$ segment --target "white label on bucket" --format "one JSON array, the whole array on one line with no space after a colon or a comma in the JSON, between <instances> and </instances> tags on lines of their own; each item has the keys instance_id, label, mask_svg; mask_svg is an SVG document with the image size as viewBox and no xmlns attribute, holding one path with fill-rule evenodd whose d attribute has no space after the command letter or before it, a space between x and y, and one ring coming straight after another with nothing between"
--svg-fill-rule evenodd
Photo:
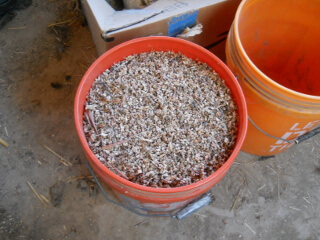
<instances>
[{"instance_id":1,"label":"white label on bucket","mask_svg":"<svg viewBox=\"0 0 320 240\"><path fill-rule=\"evenodd\" d=\"M303 129L306 129L315 127L317 124L318 123L320 123L320 120L315 120L317 121L310 122L307 124L306 125Z\"/></svg>"},{"instance_id":2,"label":"white label on bucket","mask_svg":"<svg viewBox=\"0 0 320 240\"><path fill-rule=\"evenodd\" d=\"M300 128L296 128L299 124L300 123L296 123L289 129L294 131L295 130L300 130Z\"/></svg>"},{"instance_id":3,"label":"white label on bucket","mask_svg":"<svg viewBox=\"0 0 320 240\"><path fill-rule=\"evenodd\" d=\"M301 123L296 123L288 130L291 130L283 134L281 138L286 140L290 137L294 137L290 139L292 139L297 138L302 135L306 133L309 130L313 128L318 124L320 123L320 120L318 120L310 122L303 126ZM293 145L293 143L289 143L282 140L277 140L275 143L275 145L271 145L270 148L269 152L271 152L276 151L274 150L280 151Z\"/></svg>"}]
</instances>

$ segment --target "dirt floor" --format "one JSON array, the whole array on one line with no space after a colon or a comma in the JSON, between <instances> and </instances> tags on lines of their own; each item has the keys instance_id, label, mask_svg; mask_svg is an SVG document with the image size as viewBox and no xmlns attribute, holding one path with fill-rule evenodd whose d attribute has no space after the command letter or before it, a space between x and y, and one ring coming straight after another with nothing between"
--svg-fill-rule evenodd
<instances>
[{"instance_id":1,"label":"dirt floor","mask_svg":"<svg viewBox=\"0 0 320 240\"><path fill-rule=\"evenodd\" d=\"M0 30L0 137L8 143L8 148L0 144L0 175L2 179L0 183L0 239L84 239L176 239L320 239L320 135L314 137L273 158L258 162L258 157L241 153L232 168L221 182L213 188L214 201L194 214L181 221L171 218L146 218L138 216L106 201L90 178L84 178L90 174L85 166L85 157L75 132L73 117L73 100L77 86L87 68L98 57L88 28L82 19L77 1L55 0L34 0L30 7L15 11L15 17ZM38 200L30 186L40 195L44 196L43 203ZM58 154L73 165L63 165Z\"/></svg>"}]
</instances>

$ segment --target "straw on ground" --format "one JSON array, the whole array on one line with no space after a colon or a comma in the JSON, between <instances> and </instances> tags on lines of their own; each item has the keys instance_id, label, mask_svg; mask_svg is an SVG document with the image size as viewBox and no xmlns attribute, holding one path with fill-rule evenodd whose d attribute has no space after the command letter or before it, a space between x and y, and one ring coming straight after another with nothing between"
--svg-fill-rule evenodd
<instances>
[{"instance_id":1,"label":"straw on ground","mask_svg":"<svg viewBox=\"0 0 320 240\"><path fill-rule=\"evenodd\" d=\"M45 201L36 191L30 183L30 182L27 181L27 183L33 192L34 194L42 204L46 207L48 207L47 203Z\"/></svg>"},{"instance_id":2,"label":"straw on ground","mask_svg":"<svg viewBox=\"0 0 320 240\"><path fill-rule=\"evenodd\" d=\"M6 147L10 146L9 145L6 141L1 138L0 139L0 143Z\"/></svg>"},{"instance_id":3,"label":"straw on ground","mask_svg":"<svg viewBox=\"0 0 320 240\"><path fill-rule=\"evenodd\" d=\"M256 232L245 222L244 224L248 227L251 232L256 235Z\"/></svg>"},{"instance_id":4,"label":"straw on ground","mask_svg":"<svg viewBox=\"0 0 320 240\"><path fill-rule=\"evenodd\" d=\"M50 148L44 144L40 142L41 145L49 151L55 155L60 158L60 161L63 165L68 166L72 166L72 163L71 163L60 155L58 154Z\"/></svg>"}]
</instances>

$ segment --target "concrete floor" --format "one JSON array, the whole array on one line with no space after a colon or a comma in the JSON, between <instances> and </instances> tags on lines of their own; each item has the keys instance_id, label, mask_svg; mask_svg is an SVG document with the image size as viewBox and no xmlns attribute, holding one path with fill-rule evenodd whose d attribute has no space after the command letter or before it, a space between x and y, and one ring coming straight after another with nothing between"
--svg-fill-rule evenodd
<instances>
[{"instance_id":1,"label":"concrete floor","mask_svg":"<svg viewBox=\"0 0 320 240\"><path fill-rule=\"evenodd\" d=\"M45 1L35 0L29 8L16 12L17 14L0 32L0 137L8 143L8 147L0 146L0 175L2 179L0 186L0 239L135 239L284 239L320 239L320 135L314 137L273 158L258 162L256 157L241 152L232 168L221 182L213 188L212 194L215 200L209 205L183 220L179 221L171 218L146 218L135 215L106 201L90 180L82 177L90 174L84 165L85 157L75 133L73 118L73 100L77 86L86 69L97 57L88 27L81 25L75 1ZM66 16L77 19L74 23L60 24L54 29L48 25L67 20ZM37 193L42 195L50 202L45 202L46 206L37 199L28 183L32 186ZM73 164L65 167L48 148Z\"/></svg>"}]
</instances>

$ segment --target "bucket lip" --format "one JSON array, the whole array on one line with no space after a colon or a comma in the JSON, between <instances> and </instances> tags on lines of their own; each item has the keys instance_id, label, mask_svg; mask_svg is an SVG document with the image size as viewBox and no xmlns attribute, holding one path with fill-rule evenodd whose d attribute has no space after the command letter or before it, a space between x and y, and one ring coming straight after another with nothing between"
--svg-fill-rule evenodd
<instances>
[{"instance_id":1,"label":"bucket lip","mask_svg":"<svg viewBox=\"0 0 320 240\"><path fill-rule=\"evenodd\" d=\"M77 133L81 143L86 152L89 157L88 162L92 161L96 165L104 172L106 172L109 176L118 181L122 184L134 189L147 192L156 193L176 193L183 192L197 188L199 188L225 172L230 168L240 150L246 135L248 123L246 101L240 85L231 71L218 57L206 49L192 42L182 39L164 36L151 36L149 37L143 37L127 41L112 48L99 57L89 68L84 75L78 87L75 98L74 107L74 117ZM169 188L158 188L140 185L117 175L100 162L91 149L86 139L82 124L83 120L83 115L79 112L84 106L80 104L80 96L83 90L82 90L90 73L101 61L103 59L119 49L138 42L157 40L158 39L165 41L171 41L190 46L190 48L194 48L200 53L206 54L220 65L226 73L226 74L232 81L236 89L237 90L231 93L237 92L239 96L237 101L238 111L238 116L242 116L239 118L237 138L236 141L235 146L231 154L224 164L216 171L209 176L202 180L185 186Z\"/></svg>"},{"instance_id":2,"label":"bucket lip","mask_svg":"<svg viewBox=\"0 0 320 240\"><path fill-rule=\"evenodd\" d=\"M251 67L257 72L265 78L269 84L278 88L287 93L304 98L317 101L320 101L320 96L311 95L302 93L297 91L295 91L280 84L273 80L262 72L253 62L249 57L244 49L244 48L241 41L239 33L239 23L240 15L244 7L249 0L243 0L239 5L239 6L235 15L234 21L233 24L233 29L235 36L236 40L239 44L238 43L238 47L242 55L250 66Z\"/></svg>"}]
</instances>

